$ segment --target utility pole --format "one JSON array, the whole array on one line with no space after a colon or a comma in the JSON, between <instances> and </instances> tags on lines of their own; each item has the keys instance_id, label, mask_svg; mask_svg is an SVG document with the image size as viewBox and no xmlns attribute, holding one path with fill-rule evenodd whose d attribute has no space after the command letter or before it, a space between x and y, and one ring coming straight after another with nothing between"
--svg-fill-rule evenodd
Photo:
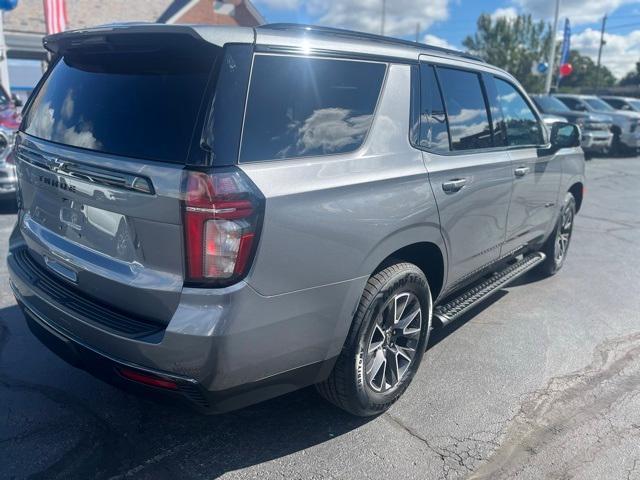
<instances>
[{"instance_id":1,"label":"utility pole","mask_svg":"<svg viewBox=\"0 0 640 480\"><path fill-rule=\"evenodd\" d=\"M607 14L605 14L602 19L601 32L600 42L597 61L596 75L595 84L595 93L598 93L600 78L601 62L601 58L603 47L605 44L604 36L607 17Z\"/></svg>"},{"instance_id":2,"label":"utility pole","mask_svg":"<svg viewBox=\"0 0 640 480\"><path fill-rule=\"evenodd\" d=\"M383 35L385 34L385 25L386 5L386 0L382 0L382 6L381 21L381 25L380 34Z\"/></svg>"},{"instance_id":3,"label":"utility pole","mask_svg":"<svg viewBox=\"0 0 640 480\"><path fill-rule=\"evenodd\" d=\"M419 21L418 23L416 23L415 41L417 43L419 43L420 25Z\"/></svg>"},{"instance_id":4,"label":"utility pole","mask_svg":"<svg viewBox=\"0 0 640 480\"><path fill-rule=\"evenodd\" d=\"M552 32L551 33L551 40L549 50L548 67L546 79L545 84L545 94L549 94L551 89L552 79L553 73L555 69L556 36L559 14L560 0L556 0L555 14Z\"/></svg>"}]
</instances>

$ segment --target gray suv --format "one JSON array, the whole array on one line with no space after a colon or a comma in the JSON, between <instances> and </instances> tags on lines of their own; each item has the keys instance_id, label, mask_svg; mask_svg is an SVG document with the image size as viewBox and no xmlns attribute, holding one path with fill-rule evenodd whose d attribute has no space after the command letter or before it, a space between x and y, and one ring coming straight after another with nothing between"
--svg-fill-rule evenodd
<instances>
[{"instance_id":1,"label":"gray suv","mask_svg":"<svg viewBox=\"0 0 640 480\"><path fill-rule=\"evenodd\" d=\"M19 187L19 218L10 239L9 265L11 286L33 333L61 357L121 387L180 398L202 412L224 412L313 384L325 398L356 415L374 415L388 408L407 388L423 357L431 328L452 321L534 266L546 274L558 272L566 257L575 216L582 202L585 165L577 126L558 122L548 133L526 94L511 75L464 53L336 29L280 24L255 28L125 24L47 36L44 43L55 59L27 104L15 148Z\"/></svg>"}]
</instances>

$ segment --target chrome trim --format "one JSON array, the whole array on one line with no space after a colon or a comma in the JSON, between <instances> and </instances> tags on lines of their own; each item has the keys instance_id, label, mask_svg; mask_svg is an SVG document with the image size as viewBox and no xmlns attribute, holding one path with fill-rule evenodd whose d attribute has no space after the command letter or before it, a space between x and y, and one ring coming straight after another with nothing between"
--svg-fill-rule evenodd
<instances>
[{"instance_id":1,"label":"chrome trim","mask_svg":"<svg viewBox=\"0 0 640 480\"><path fill-rule=\"evenodd\" d=\"M139 193L148 194L155 194L154 189L150 180L144 177L132 174L112 171L68 161L52 155L45 154L21 145L16 150L17 158L37 167L45 169L57 174L89 182L94 184L134 191Z\"/></svg>"}]
</instances>

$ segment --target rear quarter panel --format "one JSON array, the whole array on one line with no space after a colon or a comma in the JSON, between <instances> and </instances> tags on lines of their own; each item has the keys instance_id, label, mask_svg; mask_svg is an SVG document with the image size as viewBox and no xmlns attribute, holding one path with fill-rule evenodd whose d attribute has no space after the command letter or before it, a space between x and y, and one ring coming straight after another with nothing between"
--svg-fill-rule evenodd
<instances>
[{"instance_id":1,"label":"rear quarter panel","mask_svg":"<svg viewBox=\"0 0 640 480\"><path fill-rule=\"evenodd\" d=\"M397 249L414 242L427 241L442 245L438 215L421 152L412 148L409 142L410 90L410 67L406 65L389 65L373 125L362 147L351 154L246 164L240 166L264 194L266 201L265 219L255 262L246 281L262 295L275 295L369 276L380 262Z\"/></svg>"}]
</instances>

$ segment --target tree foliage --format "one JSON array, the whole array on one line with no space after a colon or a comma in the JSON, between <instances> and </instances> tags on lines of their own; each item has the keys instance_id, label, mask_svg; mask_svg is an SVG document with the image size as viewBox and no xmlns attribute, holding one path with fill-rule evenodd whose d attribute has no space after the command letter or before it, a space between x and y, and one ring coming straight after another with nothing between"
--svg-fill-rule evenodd
<instances>
[{"instance_id":1,"label":"tree foliage","mask_svg":"<svg viewBox=\"0 0 640 480\"><path fill-rule=\"evenodd\" d=\"M627 86L640 85L640 60L636 64L636 70L630 72L624 77L620 80L619 84L622 86Z\"/></svg>"},{"instance_id":2,"label":"tree foliage","mask_svg":"<svg viewBox=\"0 0 640 480\"><path fill-rule=\"evenodd\" d=\"M589 57L581 55L577 50L570 50L569 61L573 68L572 74L561 79L560 86L560 90L572 90L576 88L595 88L597 81L600 87L605 87L614 85L616 81L615 77L608 68L601 64L600 69L599 80L598 82L597 64Z\"/></svg>"},{"instance_id":3,"label":"tree foliage","mask_svg":"<svg viewBox=\"0 0 640 480\"><path fill-rule=\"evenodd\" d=\"M544 84L544 76L532 74L532 65L545 58L549 48L551 37L549 25L543 21L534 21L531 15L519 15L513 18L501 18L493 19L489 14L482 14L477 20L477 32L472 36L467 36L463 41L463 45L472 53L481 57L490 63L504 69L516 77L521 84L530 92L537 92L542 91Z\"/></svg>"}]
</instances>

